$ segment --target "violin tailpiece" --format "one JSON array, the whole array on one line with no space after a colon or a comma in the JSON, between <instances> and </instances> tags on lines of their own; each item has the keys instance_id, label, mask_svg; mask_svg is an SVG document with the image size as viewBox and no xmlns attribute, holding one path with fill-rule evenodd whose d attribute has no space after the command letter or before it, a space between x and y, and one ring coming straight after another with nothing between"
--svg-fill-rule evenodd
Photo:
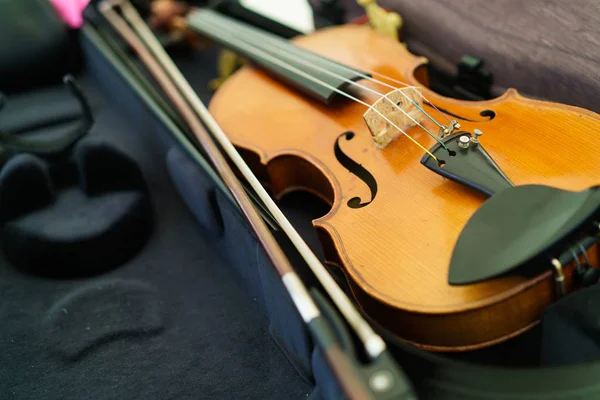
<instances>
[{"instance_id":1,"label":"violin tailpiece","mask_svg":"<svg viewBox=\"0 0 600 400\"><path fill-rule=\"evenodd\" d=\"M364 114L363 118L378 148L383 149L401 133L396 127L406 131L407 129L416 125L415 121L421 123L423 119L423 115L418 108L423 106L423 98L421 95L421 88L417 87L406 87L391 91L377 100ZM391 126L390 121L396 126Z\"/></svg>"},{"instance_id":2,"label":"violin tailpiece","mask_svg":"<svg viewBox=\"0 0 600 400\"><path fill-rule=\"evenodd\" d=\"M513 186L511 181L475 136L465 131L461 131L445 137L441 140L445 147L438 143L430 149L430 153L434 155L437 159L432 158L429 154L425 154L421 161L422 165L435 173L453 181L474 189L487 196L492 196L493 194Z\"/></svg>"}]
</instances>

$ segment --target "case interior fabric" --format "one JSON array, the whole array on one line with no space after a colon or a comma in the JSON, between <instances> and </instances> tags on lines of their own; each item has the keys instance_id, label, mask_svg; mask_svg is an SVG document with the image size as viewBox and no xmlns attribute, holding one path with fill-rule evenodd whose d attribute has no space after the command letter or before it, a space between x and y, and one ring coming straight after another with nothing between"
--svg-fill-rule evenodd
<instances>
[{"instance_id":1,"label":"case interior fabric","mask_svg":"<svg viewBox=\"0 0 600 400\"><path fill-rule=\"evenodd\" d=\"M186 207L169 177L166 159L170 145L168 135L121 81L116 80L109 67L96 55L90 54L89 65L96 68L96 76L89 71L78 77L86 94L91 98L95 119L90 138L109 142L136 162L143 172L154 206L155 229L145 246L131 259L113 270L87 278L67 279L49 279L25 272L7 261L3 252L0 256L0 291L3 295L0 311L0 343L3 349L0 359L0 398L91 399L122 398L236 398L261 399L306 398L314 391L310 382L298 374L269 333L269 326L259 304L265 300L249 296L228 260L215 250L215 239L210 232L200 226ZM253 258L251 253L240 253L240 261ZM231 225L230 234L244 225L240 224ZM248 237L247 232L238 232L240 238Z\"/></svg>"}]
</instances>

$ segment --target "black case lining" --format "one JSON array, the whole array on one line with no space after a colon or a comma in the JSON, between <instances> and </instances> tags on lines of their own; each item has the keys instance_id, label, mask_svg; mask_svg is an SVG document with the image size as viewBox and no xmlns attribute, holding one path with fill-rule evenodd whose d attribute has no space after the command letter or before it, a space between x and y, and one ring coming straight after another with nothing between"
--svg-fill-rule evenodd
<instances>
[{"instance_id":1,"label":"black case lining","mask_svg":"<svg viewBox=\"0 0 600 400\"><path fill-rule=\"evenodd\" d=\"M249 297L229 260L215 250L215 237L199 225L180 198L168 174L166 159L171 144L167 133L96 52L88 47L88 71L78 77L86 94L90 96L96 120L89 137L107 140L134 159L141 167L147 181L155 210L155 230L145 247L133 259L110 272L87 279L59 280L47 279L24 273L11 265L0 254L0 288L3 298L0 308L0 344L3 350L0 357L0 398L91 399L122 398L229 398L262 399L305 398L312 393L313 387L298 375L269 333L268 323L258 297ZM249 239L247 244L240 244L234 251L241 258L256 253L255 244ZM233 220L227 234L233 234L244 225ZM245 231L238 231L240 238L250 238Z\"/></svg>"}]
</instances>

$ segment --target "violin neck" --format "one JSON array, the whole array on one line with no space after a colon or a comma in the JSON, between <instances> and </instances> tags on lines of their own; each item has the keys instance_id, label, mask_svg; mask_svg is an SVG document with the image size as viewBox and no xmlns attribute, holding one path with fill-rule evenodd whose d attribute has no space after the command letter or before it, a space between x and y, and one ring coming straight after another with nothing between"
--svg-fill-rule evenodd
<instances>
[{"instance_id":1,"label":"violin neck","mask_svg":"<svg viewBox=\"0 0 600 400\"><path fill-rule=\"evenodd\" d=\"M187 18L187 23L190 28L200 35L207 37L247 59L260 68L282 82L325 104L329 104L340 91L345 91L349 85L348 81L356 81L368 74L331 60L312 52L300 48L282 38L209 9L198 9L189 14ZM327 71L334 70L335 74L327 73Z\"/></svg>"}]
</instances>

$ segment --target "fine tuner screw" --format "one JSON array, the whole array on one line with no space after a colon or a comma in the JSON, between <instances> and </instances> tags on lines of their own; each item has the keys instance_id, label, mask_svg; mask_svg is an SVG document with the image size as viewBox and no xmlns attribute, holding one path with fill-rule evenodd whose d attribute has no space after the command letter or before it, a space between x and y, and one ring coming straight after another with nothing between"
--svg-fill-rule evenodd
<instances>
[{"instance_id":1,"label":"fine tuner screw","mask_svg":"<svg viewBox=\"0 0 600 400\"><path fill-rule=\"evenodd\" d=\"M468 136L464 135L459 138L458 146L464 149L468 148L470 140Z\"/></svg>"},{"instance_id":2,"label":"fine tuner screw","mask_svg":"<svg viewBox=\"0 0 600 400\"><path fill-rule=\"evenodd\" d=\"M475 136L471 137L471 142L475 144L479 144L480 142L480 137L482 136L483 132L479 129L474 129L473 132L474 135Z\"/></svg>"}]
</instances>

